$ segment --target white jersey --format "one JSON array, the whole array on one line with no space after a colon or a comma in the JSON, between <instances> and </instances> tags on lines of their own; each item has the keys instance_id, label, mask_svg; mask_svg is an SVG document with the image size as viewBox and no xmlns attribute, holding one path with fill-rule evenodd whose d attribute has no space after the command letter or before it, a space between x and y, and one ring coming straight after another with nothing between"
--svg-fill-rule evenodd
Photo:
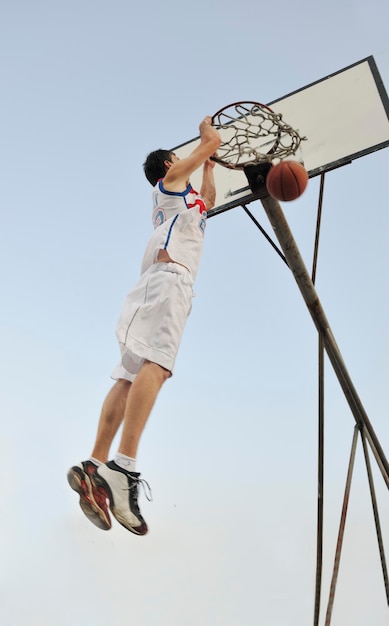
<instances>
[{"instance_id":1,"label":"white jersey","mask_svg":"<svg viewBox=\"0 0 389 626\"><path fill-rule=\"evenodd\" d=\"M164 190L162 178L153 189L153 212L152 219L155 230L149 241L143 258L141 270L142 274L157 261L157 255L160 250L165 250L172 260L188 268L194 281L198 269L202 252L207 213L205 204L200 194L195 191L190 184L184 192L173 192Z\"/></svg>"}]
</instances>

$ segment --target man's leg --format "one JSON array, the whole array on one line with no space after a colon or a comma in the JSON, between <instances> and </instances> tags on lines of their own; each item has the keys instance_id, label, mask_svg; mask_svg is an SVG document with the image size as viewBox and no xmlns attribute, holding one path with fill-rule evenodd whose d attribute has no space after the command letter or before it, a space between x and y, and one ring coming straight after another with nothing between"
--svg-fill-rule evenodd
<instances>
[{"instance_id":1,"label":"man's leg","mask_svg":"<svg viewBox=\"0 0 389 626\"><path fill-rule=\"evenodd\" d=\"M130 393L128 393L124 414L124 421L123 430L119 447L119 452L129 457L136 458L137 450L140 438L159 392L163 384L171 375L169 371L154 363L150 362L145 362L132 385Z\"/></svg>"},{"instance_id":2,"label":"man's leg","mask_svg":"<svg viewBox=\"0 0 389 626\"><path fill-rule=\"evenodd\" d=\"M92 458L70 468L67 477L71 488L79 494L80 498L79 504L86 517L99 528L106 530L112 528L107 504L107 496L106 491L94 483L93 478L97 469L97 465L94 460L104 463L108 457L110 446L123 420L127 398L131 385L129 381L119 379L109 392L103 404L99 422L96 440L92 453Z\"/></svg>"},{"instance_id":3,"label":"man's leg","mask_svg":"<svg viewBox=\"0 0 389 626\"><path fill-rule=\"evenodd\" d=\"M107 461L111 444L124 418L126 404L131 386L130 382L120 378L111 389L106 398L103 404L98 427L96 439L91 456L103 463Z\"/></svg>"},{"instance_id":4,"label":"man's leg","mask_svg":"<svg viewBox=\"0 0 389 626\"><path fill-rule=\"evenodd\" d=\"M154 363L145 362L132 385L128 394L124 414L124 425L119 450L121 454L135 459L140 438L159 392L165 380L170 377L170 372ZM126 471L117 465L113 460L98 467L94 480L95 484L106 490L106 495L110 502L110 508L113 514L120 523L131 532L142 535L147 532L147 525L140 512L138 505L138 486L141 481L138 473Z\"/></svg>"}]
</instances>

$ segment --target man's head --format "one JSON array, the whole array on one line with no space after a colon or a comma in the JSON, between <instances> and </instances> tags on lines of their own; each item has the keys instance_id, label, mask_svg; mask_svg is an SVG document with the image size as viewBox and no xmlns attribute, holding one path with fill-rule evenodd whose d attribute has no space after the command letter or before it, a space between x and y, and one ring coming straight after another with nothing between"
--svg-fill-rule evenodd
<instances>
[{"instance_id":1,"label":"man's head","mask_svg":"<svg viewBox=\"0 0 389 626\"><path fill-rule=\"evenodd\" d=\"M174 153L168 150L159 149L150 153L147 157L143 165L144 171L147 179L154 187L159 180L164 177L166 173L169 166L165 162L172 163L174 160Z\"/></svg>"}]
</instances>

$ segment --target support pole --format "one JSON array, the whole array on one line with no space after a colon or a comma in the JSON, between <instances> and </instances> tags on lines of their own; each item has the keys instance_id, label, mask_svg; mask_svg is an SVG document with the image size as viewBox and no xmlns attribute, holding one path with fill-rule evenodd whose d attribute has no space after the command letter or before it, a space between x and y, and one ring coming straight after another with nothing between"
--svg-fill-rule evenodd
<instances>
[{"instance_id":1,"label":"support pole","mask_svg":"<svg viewBox=\"0 0 389 626\"><path fill-rule=\"evenodd\" d=\"M377 501L371 467L367 445L365 439L365 434L363 428L360 432L365 459L368 478L371 497L376 528L377 537L382 569L384 581L386 595L388 606L389 604L389 581L382 534Z\"/></svg>"},{"instance_id":2,"label":"support pole","mask_svg":"<svg viewBox=\"0 0 389 626\"><path fill-rule=\"evenodd\" d=\"M317 504L317 540L316 563L316 585L315 596L314 619L314 626L319 626L322 579L323 551L324 488L324 349L322 336L319 333L318 360L318 481Z\"/></svg>"},{"instance_id":3,"label":"support pole","mask_svg":"<svg viewBox=\"0 0 389 626\"><path fill-rule=\"evenodd\" d=\"M335 555L333 573L330 588L329 598L325 621L325 626L330 626L337 582L344 536L345 527L352 479L358 435L358 427L356 424L354 431L348 469L345 490L342 510L337 543Z\"/></svg>"},{"instance_id":4,"label":"support pole","mask_svg":"<svg viewBox=\"0 0 389 626\"><path fill-rule=\"evenodd\" d=\"M269 196L260 200L262 204L285 256L316 327L318 331L322 335L325 349L357 424L365 429L365 433L387 486L389 489L389 464L356 390L352 382L314 286L289 227L280 205L278 201Z\"/></svg>"}]
</instances>

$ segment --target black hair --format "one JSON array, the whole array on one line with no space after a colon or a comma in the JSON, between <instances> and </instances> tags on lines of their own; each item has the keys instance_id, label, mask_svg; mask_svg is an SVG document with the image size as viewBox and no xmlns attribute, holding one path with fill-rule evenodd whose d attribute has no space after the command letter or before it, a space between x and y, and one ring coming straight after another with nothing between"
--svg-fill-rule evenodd
<instances>
[{"instance_id":1,"label":"black hair","mask_svg":"<svg viewBox=\"0 0 389 626\"><path fill-rule=\"evenodd\" d=\"M163 149L159 149L152 152L147 156L143 166L144 171L147 179L151 184L151 185L155 186L158 181L165 176L166 172L166 167L164 163L166 160L171 161L172 156L172 152L168 150Z\"/></svg>"}]
</instances>

